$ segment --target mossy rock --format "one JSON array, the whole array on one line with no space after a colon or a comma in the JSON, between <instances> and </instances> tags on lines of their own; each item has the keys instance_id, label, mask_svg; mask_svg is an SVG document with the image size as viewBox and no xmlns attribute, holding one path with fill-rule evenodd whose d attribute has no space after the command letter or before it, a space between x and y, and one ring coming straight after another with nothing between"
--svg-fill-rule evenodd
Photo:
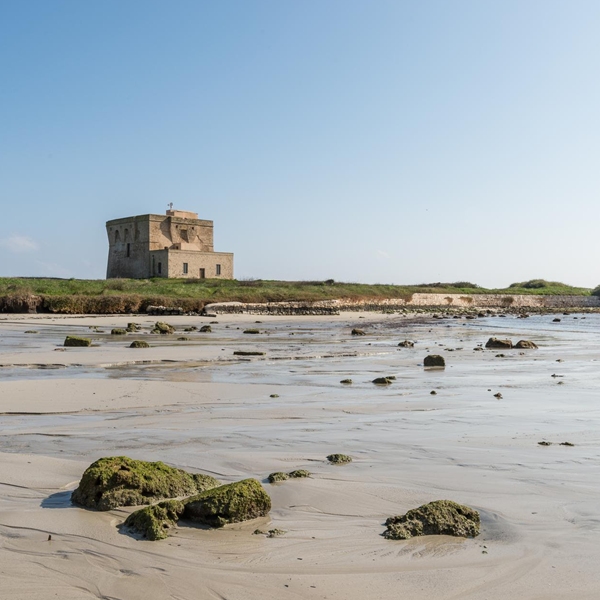
<instances>
[{"instance_id":1,"label":"mossy rock","mask_svg":"<svg viewBox=\"0 0 600 600\"><path fill-rule=\"evenodd\" d=\"M263 356L267 353L259 351L235 351L234 350L233 355L238 356Z\"/></svg>"},{"instance_id":2,"label":"mossy rock","mask_svg":"<svg viewBox=\"0 0 600 600\"><path fill-rule=\"evenodd\" d=\"M271 508L271 499L256 479L247 479L241 481L208 490L184 501L185 507L183 518L214 527L221 527L230 523L240 522L266 516Z\"/></svg>"},{"instance_id":3,"label":"mossy rock","mask_svg":"<svg viewBox=\"0 0 600 600\"><path fill-rule=\"evenodd\" d=\"M293 471L288 474L289 478L305 478L310 477L310 472L306 470L302 469L298 469Z\"/></svg>"},{"instance_id":4,"label":"mossy rock","mask_svg":"<svg viewBox=\"0 0 600 600\"><path fill-rule=\"evenodd\" d=\"M203 325L199 330L200 333L211 333L212 331L212 329L210 325Z\"/></svg>"},{"instance_id":5,"label":"mossy rock","mask_svg":"<svg viewBox=\"0 0 600 600\"><path fill-rule=\"evenodd\" d=\"M275 473L271 473L268 477L268 481L271 483L275 483L283 481L289 479L289 475L287 473L281 472L273 472Z\"/></svg>"},{"instance_id":6,"label":"mossy rock","mask_svg":"<svg viewBox=\"0 0 600 600\"><path fill-rule=\"evenodd\" d=\"M351 335L356 336L363 336L367 335L365 331L361 329L354 328L351 332Z\"/></svg>"},{"instance_id":7,"label":"mossy rock","mask_svg":"<svg viewBox=\"0 0 600 600\"><path fill-rule=\"evenodd\" d=\"M430 368L434 367L441 368L445 367L445 360L443 356L439 355L427 355L424 360L424 367Z\"/></svg>"},{"instance_id":8,"label":"mossy rock","mask_svg":"<svg viewBox=\"0 0 600 600\"><path fill-rule=\"evenodd\" d=\"M386 522L387 529L383 534L386 539L397 540L405 540L416 536L431 535L448 535L458 537L476 537L480 532L480 517L478 511L449 500L438 500L409 511L403 515L388 518Z\"/></svg>"},{"instance_id":9,"label":"mossy rock","mask_svg":"<svg viewBox=\"0 0 600 600\"><path fill-rule=\"evenodd\" d=\"M151 541L161 540L168 537L168 530L176 525L184 510L184 502L177 500L168 500L139 510L129 515L125 522L125 526L130 528L140 533L146 538Z\"/></svg>"},{"instance_id":10,"label":"mossy rock","mask_svg":"<svg viewBox=\"0 0 600 600\"><path fill-rule=\"evenodd\" d=\"M520 349L538 349L538 346L533 342L529 340L521 340L516 343L515 348Z\"/></svg>"},{"instance_id":11,"label":"mossy rock","mask_svg":"<svg viewBox=\"0 0 600 600\"><path fill-rule=\"evenodd\" d=\"M132 323L128 323L127 326L126 331L129 332L137 332L141 330L142 328L139 324L131 322Z\"/></svg>"},{"instance_id":12,"label":"mossy rock","mask_svg":"<svg viewBox=\"0 0 600 600\"><path fill-rule=\"evenodd\" d=\"M261 332L257 329L247 329L242 332L245 334L258 334Z\"/></svg>"},{"instance_id":13,"label":"mossy rock","mask_svg":"<svg viewBox=\"0 0 600 600\"><path fill-rule=\"evenodd\" d=\"M332 464L340 465L347 464L352 462L352 458L348 455L336 453L337 454L332 454L327 456L327 460Z\"/></svg>"},{"instance_id":14,"label":"mossy rock","mask_svg":"<svg viewBox=\"0 0 600 600\"><path fill-rule=\"evenodd\" d=\"M77 336L67 336L64 342L64 346L71 347L87 347L91 346L91 339Z\"/></svg>"},{"instance_id":15,"label":"mossy rock","mask_svg":"<svg viewBox=\"0 0 600 600\"><path fill-rule=\"evenodd\" d=\"M120 506L131 506L147 504L163 499L191 495L219 486L220 482L210 476L190 473L167 465L161 462L149 462L136 460L121 456L101 458L88 467L84 473L78 487L72 494L72 502L86 507L104 511Z\"/></svg>"},{"instance_id":16,"label":"mossy rock","mask_svg":"<svg viewBox=\"0 0 600 600\"><path fill-rule=\"evenodd\" d=\"M489 338L485 345L486 348L496 348L509 349L513 347L512 341L509 339L500 339L493 337Z\"/></svg>"},{"instance_id":17,"label":"mossy rock","mask_svg":"<svg viewBox=\"0 0 600 600\"><path fill-rule=\"evenodd\" d=\"M127 333L128 332L124 329L122 328L113 328L111 331L111 335L126 335Z\"/></svg>"},{"instance_id":18,"label":"mossy rock","mask_svg":"<svg viewBox=\"0 0 600 600\"><path fill-rule=\"evenodd\" d=\"M280 397L279 394L270 394L270 396L268 397L273 398L278 398Z\"/></svg>"},{"instance_id":19,"label":"mossy rock","mask_svg":"<svg viewBox=\"0 0 600 600\"><path fill-rule=\"evenodd\" d=\"M149 348L150 346L146 341L140 340L136 340L131 343L129 347L132 348Z\"/></svg>"},{"instance_id":20,"label":"mossy rock","mask_svg":"<svg viewBox=\"0 0 600 600\"><path fill-rule=\"evenodd\" d=\"M344 379L340 381L340 383L345 385L349 385L353 384L353 380L351 379Z\"/></svg>"},{"instance_id":21,"label":"mossy rock","mask_svg":"<svg viewBox=\"0 0 600 600\"><path fill-rule=\"evenodd\" d=\"M389 385L392 383L392 379L388 377L379 377L375 379L371 382L377 385Z\"/></svg>"},{"instance_id":22,"label":"mossy rock","mask_svg":"<svg viewBox=\"0 0 600 600\"><path fill-rule=\"evenodd\" d=\"M165 322L156 322L151 332L155 334L162 334L164 335L169 334L173 334L175 330L173 326Z\"/></svg>"}]
</instances>

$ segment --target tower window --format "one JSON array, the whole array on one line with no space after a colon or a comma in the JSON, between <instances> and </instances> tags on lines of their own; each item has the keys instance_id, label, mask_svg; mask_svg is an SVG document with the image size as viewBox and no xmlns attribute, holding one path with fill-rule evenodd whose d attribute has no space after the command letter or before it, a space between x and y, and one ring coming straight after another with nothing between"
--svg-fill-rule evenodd
<instances>
[{"instance_id":1,"label":"tower window","mask_svg":"<svg viewBox=\"0 0 600 600\"><path fill-rule=\"evenodd\" d=\"M129 243L127 243L126 252L126 256L129 257L130 257L131 251L131 244Z\"/></svg>"},{"instance_id":2,"label":"tower window","mask_svg":"<svg viewBox=\"0 0 600 600\"><path fill-rule=\"evenodd\" d=\"M188 274L188 263L183 263L183 274Z\"/></svg>"},{"instance_id":3,"label":"tower window","mask_svg":"<svg viewBox=\"0 0 600 600\"><path fill-rule=\"evenodd\" d=\"M160 275L162 272L162 263L160 262L158 262L157 269L158 274Z\"/></svg>"},{"instance_id":4,"label":"tower window","mask_svg":"<svg viewBox=\"0 0 600 600\"><path fill-rule=\"evenodd\" d=\"M222 265L218 264L216 266L216 274L217 276L221 275L221 266Z\"/></svg>"}]
</instances>

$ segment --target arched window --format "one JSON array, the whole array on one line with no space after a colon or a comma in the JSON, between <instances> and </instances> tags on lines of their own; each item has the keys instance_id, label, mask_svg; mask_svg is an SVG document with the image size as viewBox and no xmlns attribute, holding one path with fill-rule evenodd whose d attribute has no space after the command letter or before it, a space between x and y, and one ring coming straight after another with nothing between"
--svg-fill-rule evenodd
<instances>
[{"instance_id":1,"label":"arched window","mask_svg":"<svg viewBox=\"0 0 600 600\"><path fill-rule=\"evenodd\" d=\"M116 230L115 233L115 243L118 243L120 240L120 235L119 230Z\"/></svg>"}]
</instances>

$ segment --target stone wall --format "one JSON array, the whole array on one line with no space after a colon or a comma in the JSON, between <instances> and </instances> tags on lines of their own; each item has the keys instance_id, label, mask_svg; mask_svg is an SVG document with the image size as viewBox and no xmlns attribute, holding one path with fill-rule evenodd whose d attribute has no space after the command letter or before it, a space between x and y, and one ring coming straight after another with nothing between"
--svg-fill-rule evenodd
<instances>
[{"instance_id":1,"label":"stone wall","mask_svg":"<svg viewBox=\"0 0 600 600\"><path fill-rule=\"evenodd\" d=\"M411 308L458 308L515 310L522 309L548 309L587 308L600 307L600 298L592 296L565 296L517 295L485 294L476 295L414 293L411 298L401 299L331 300L312 302L291 302L249 303L231 302L208 304L205 308L206 313L244 313L267 314L328 314L347 311L389 310Z\"/></svg>"}]
</instances>

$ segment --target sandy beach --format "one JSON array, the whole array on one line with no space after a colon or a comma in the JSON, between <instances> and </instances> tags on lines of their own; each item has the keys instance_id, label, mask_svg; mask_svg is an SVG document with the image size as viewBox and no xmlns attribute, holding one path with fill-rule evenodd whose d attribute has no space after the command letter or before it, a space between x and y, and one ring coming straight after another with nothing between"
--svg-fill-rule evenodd
<instances>
[{"instance_id":1,"label":"sandy beach","mask_svg":"<svg viewBox=\"0 0 600 600\"><path fill-rule=\"evenodd\" d=\"M338 316L286 317L220 315L215 319L187 316L164 317L178 329L174 336L150 335L155 318L0 315L0 598L23 599L197 600L362 599L594 599L600 596L599 496L600 490L599 315L545 316L438 320L369 313L344 313ZM87 466L99 457L116 455L165 463L194 472L207 473L227 483L251 476L261 480L273 503L270 517L214 530L181 524L168 539L156 542L139 540L120 527L133 507L98 513L72 505L69 497ZM451 499L479 510L482 518L482 534L474 539L427 537L391 542L382 537L384 519L437 499ZM473 350L492 336L534 340L539 350ZM269 472L309 469L311 478L268 484ZM94 345L88 348L63 348L64 337L69 334L90 336ZM444 355L445 370L424 370L422 363L428 353ZM143 326L141 333L111 337L110 330L133 321ZM324 458L335 451L351 455L352 464L332 467ZM272 539L253 533L255 529L281 528L286 534ZM212 333L183 333L183 328L211 323ZM388 375L397 377L390 386L374 386L373 378ZM259 350L267 354L254 357L234 357L234 350ZM151 349L129 349L133 339L147 340ZM413 349L397 347L405 338L416 342ZM365 330L366 336L350 336L353 326ZM260 329L260 335L244 335L248 327Z\"/></svg>"}]
</instances>

